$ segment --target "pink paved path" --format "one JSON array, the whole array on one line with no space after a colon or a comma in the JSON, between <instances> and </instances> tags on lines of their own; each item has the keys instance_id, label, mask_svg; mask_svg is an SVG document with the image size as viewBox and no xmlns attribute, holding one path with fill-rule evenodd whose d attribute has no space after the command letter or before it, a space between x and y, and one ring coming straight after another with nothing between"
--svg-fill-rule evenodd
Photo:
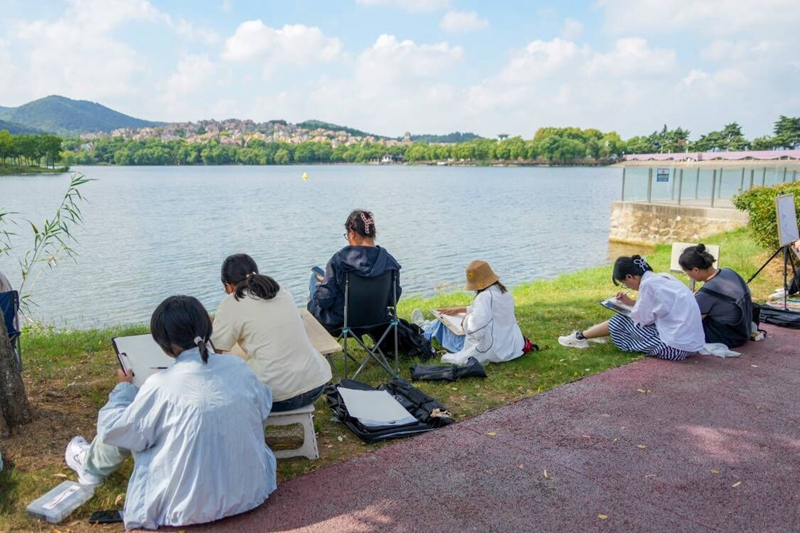
<instances>
[{"instance_id":1,"label":"pink paved path","mask_svg":"<svg viewBox=\"0 0 800 533\"><path fill-rule=\"evenodd\" d=\"M654 531L677 532L729 531L800 532L800 332L769 327L768 340L747 345L739 359L696 357L682 363L642 360L480 415L442 430L397 443L380 450L281 484L265 505L250 513L191 530L196 531L323 532L366 531L419 532L500 531Z\"/></svg>"}]
</instances>

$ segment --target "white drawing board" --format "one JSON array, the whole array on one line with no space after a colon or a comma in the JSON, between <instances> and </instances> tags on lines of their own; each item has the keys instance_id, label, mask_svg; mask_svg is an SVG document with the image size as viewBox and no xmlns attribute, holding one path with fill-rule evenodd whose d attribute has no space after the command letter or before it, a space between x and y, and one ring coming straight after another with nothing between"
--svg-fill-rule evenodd
<instances>
[{"instance_id":1,"label":"white drawing board","mask_svg":"<svg viewBox=\"0 0 800 533\"><path fill-rule=\"evenodd\" d=\"M671 272L677 272L682 273L683 271L679 263L680 256L686 248L697 245L699 243L687 243L677 242L672 244L670 267ZM719 269L719 258L720 249L718 245L705 244L706 250L715 258L714 267Z\"/></svg>"},{"instance_id":2,"label":"white drawing board","mask_svg":"<svg viewBox=\"0 0 800 533\"><path fill-rule=\"evenodd\" d=\"M433 309L432 312L436 318L440 321L451 331L456 335L462 336L465 335L462 325L464 319L466 315L465 313L460 313L456 315L449 315L441 313L439 310Z\"/></svg>"},{"instance_id":3,"label":"white drawing board","mask_svg":"<svg viewBox=\"0 0 800 533\"><path fill-rule=\"evenodd\" d=\"M779 247L787 246L800 239L794 196L793 194L788 194L784 195L780 195L776 197L776 210L779 239Z\"/></svg>"},{"instance_id":4,"label":"white drawing board","mask_svg":"<svg viewBox=\"0 0 800 533\"><path fill-rule=\"evenodd\" d=\"M132 370L134 374L133 381L134 386L140 387L149 376L159 371L163 367L171 367L175 359L166 355L150 334L113 338L112 342L122 369L127 373Z\"/></svg>"}]
</instances>

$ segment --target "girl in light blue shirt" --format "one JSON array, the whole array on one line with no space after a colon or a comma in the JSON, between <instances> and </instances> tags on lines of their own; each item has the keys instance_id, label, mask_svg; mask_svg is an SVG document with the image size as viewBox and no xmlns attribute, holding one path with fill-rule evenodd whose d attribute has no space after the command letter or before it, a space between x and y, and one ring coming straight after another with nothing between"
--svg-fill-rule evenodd
<instances>
[{"instance_id":1,"label":"girl in light blue shirt","mask_svg":"<svg viewBox=\"0 0 800 533\"><path fill-rule=\"evenodd\" d=\"M108 402L99 412L97 434L91 445L82 437L75 437L68 445L65 456L68 465L77 473L81 484L98 485L132 454L134 465L125 500L124 521L127 529L179 526L208 522L250 510L262 504L276 488L276 459L264 442L264 424L269 416L272 400L270 389L258 380L245 362L236 357L217 356L208 347L213 325L199 300L186 296L172 296L160 304L151 318L151 331L154 339L168 356L176 358L174 365L149 377L140 389L132 384L132 377L118 371L118 384L112 391Z\"/></svg>"}]
</instances>

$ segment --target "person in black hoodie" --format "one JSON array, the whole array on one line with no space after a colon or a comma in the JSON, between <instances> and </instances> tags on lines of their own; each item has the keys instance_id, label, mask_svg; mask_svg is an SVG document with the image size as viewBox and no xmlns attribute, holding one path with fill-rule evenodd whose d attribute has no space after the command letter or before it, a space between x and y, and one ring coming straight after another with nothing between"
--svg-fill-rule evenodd
<instances>
[{"instance_id":1,"label":"person in black hoodie","mask_svg":"<svg viewBox=\"0 0 800 533\"><path fill-rule=\"evenodd\" d=\"M342 329L344 318L344 273L351 272L362 277L377 277L393 270L397 271L396 282L398 300L402 292L399 279L400 264L383 248L375 244L376 230L373 214L365 210L355 210L348 217L344 225L346 231L344 235L348 242L347 246L335 253L326 265L324 276L313 272L310 283L310 298L307 308L330 333L337 333Z\"/></svg>"}]
</instances>

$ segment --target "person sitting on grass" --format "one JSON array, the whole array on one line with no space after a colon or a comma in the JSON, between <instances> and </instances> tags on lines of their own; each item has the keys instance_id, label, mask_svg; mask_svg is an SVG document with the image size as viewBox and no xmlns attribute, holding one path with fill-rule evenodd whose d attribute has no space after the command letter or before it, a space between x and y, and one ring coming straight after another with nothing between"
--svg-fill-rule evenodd
<instances>
[{"instance_id":1,"label":"person sitting on grass","mask_svg":"<svg viewBox=\"0 0 800 533\"><path fill-rule=\"evenodd\" d=\"M217 350L228 352L237 342L246 355L244 359L259 379L270 387L274 398L272 412L290 411L312 404L323 392L332 375L329 363L311 344L293 297L287 288L278 284L273 278L259 273L256 262L248 254L234 254L224 260L221 270L221 278L226 295L215 313L212 343Z\"/></svg>"},{"instance_id":2,"label":"person sitting on grass","mask_svg":"<svg viewBox=\"0 0 800 533\"><path fill-rule=\"evenodd\" d=\"M373 214L364 210L354 210L348 217L344 225L346 232L344 236L348 244L332 256L327 265L323 276L312 272L309 286L310 296L307 308L315 317L331 334L336 335L340 332L344 322L345 286L344 277L346 273L352 273L360 277L371 278L379 277L391 271L396 271L396 296L399 301L402 291L399 278L400 264L385 249L375 244L376 228ZM386 317L376 317L377 324Z\"/></svg>"},{"instance_id":3,"label":"person sitting on grass","mask_svg":"<svg viewBox=\"0 0 800 533\"><path fill-rule=\"evenodd\" d=\"M610 336L613 343L623 351L644 353L645 355L662 359L679 361L701 350L704 345L704 335L699 307L691 291L680 281L668 274L655 274L645 258L635 255L618 257L614 265L612 279L615 285L620 283L624 288L639 291L638 299L634 301L624 293L618 293L617 298L620 302L634 307L629 316L619 314L582 332L577 331L567 336L559 337L558 341L562 346L585 349L589 347L589 340Z\"/></svg>"},{"instance_id":4,"label":"person sitting on grass","mask_svg":"<svg viewBox=\"0 0 800 533\"><path fill-rule=\"evenodd\" d=\"M685 248L679 258L679 265L692 280L704 283L695 295L700 310L706 343L721 343L731 348L743 345L750 339L753 313L753 305L750 291L745 281L734 271L728 268L718 269L714 267L715 258L708 252L703 244Z\"/></svg>"},{"instance_id":5,"label":"person sitting on grass","mask_svg":"<svg viewBox=\"0 0 800 533\"><path fill-rule=\"evenodd\" d=\"M271 389L258 380L246 363L235 357L216 355L208 346L213 329L207 312L197 299L187 296L171 296L158 306L151 318L151 334L166 355L177 359L172 366L149 377L140 389L132 384L132 376L118 370L118 384L109 395L109 401L99 412L96 436L91 445L81 436L73 438L65 452L66 464L78 474L79 484L98 486L132 454L135 463L125 497L124 520L126 529L156 529L160 526L182 526L213 521L250 510L262 504L276 488L276 458L264 442L264 428L272 403Z\"/></svg>"},{"instance_id":6,"label":"person sitting on grass","mask_svg":"<svg viewBox=\"0 0 800 533\"><path fill-rule=\"evenodd\" d=\"M466 268L466 290L476 291L475 298L471 306L440 309L443 314L454 315L466 313L461 323L464 331L463 346L457 353L445 354L442 358L442 362L464 365L471 356L483 363L492 362L496 363L509 361L537 348L522 333L516 320L514 306L514 299L486 261L474 260ZM444 326L437 320L432 333L441 343L444 333Z\"/></svg>"}]
</instances>

